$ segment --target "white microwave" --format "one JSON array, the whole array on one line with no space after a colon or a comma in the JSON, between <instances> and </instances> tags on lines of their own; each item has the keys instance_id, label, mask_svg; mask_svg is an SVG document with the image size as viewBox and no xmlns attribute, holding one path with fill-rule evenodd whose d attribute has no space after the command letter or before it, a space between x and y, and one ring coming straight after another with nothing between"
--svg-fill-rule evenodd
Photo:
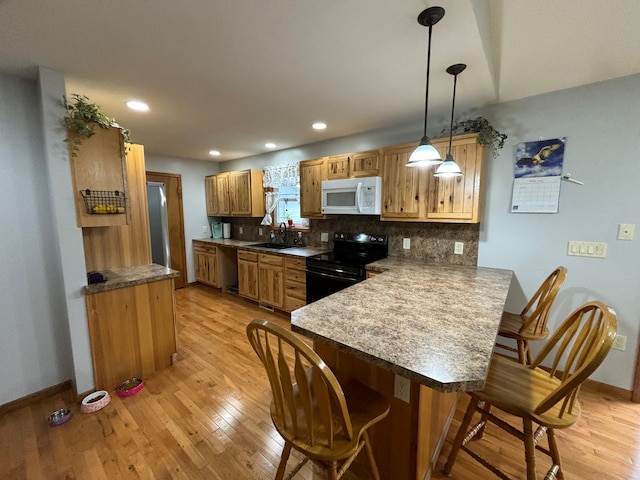
<instances>
[{"instance_id":1,"label":"white microwave","mask_svg":"<svg viewBox=\"0 0 640 480\"><path fill-rule=\"evenodd\" d=\"M336 180L328 180L322 181L322 214L328 214L380 215L381 211L381 190L382 181L381 177L365 177Z\"/></svg>"}]
</instances>

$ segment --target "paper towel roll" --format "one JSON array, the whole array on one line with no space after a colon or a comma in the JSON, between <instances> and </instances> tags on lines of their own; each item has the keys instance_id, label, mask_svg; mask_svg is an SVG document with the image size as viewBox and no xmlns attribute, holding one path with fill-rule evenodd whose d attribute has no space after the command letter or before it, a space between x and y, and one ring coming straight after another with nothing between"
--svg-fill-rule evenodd
<instances>
[{"instance_id":1,"label":"paper towel roll","mask_svg":"<svg viewBox=\"0 0 640 480\"><path fill-rule=\"evenodd\" d=\"M223 223L223 237L226 239L231 237L231 224L229 223Z\"/></svg>"}]
</instances>

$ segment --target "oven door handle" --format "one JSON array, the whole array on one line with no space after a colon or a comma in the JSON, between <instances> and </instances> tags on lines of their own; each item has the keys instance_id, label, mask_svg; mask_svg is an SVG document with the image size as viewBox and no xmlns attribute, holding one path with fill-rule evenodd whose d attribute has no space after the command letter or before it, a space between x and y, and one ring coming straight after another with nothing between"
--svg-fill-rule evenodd
<instances>
[{"instance_id":1,"label":"oven door handle","mask_svg":"<svg viewBox=\"0 0 640 480\"><path fill-rule=\"evenodd\" d=\"M358 213L362 213L362 203L361 199L363 183L358 181L356 189L356 205Z\"/></svg>"},{"instance_id":2,"label":"oven door handle","mask_svg":"<svg viewBox=\"0 0 640 480\"><path fill-rule=\"evenodd\" d=\"M357 283L358 279L351 276L348 277L344 276L334 275L326 273L319 272L314 270L308 270L308 269L305 271L309 274L326 278L346 280L351 280ZM333 272L344 273L344 271L342 270L333 270L335 271Z\"/></svg>"}]
</instances>

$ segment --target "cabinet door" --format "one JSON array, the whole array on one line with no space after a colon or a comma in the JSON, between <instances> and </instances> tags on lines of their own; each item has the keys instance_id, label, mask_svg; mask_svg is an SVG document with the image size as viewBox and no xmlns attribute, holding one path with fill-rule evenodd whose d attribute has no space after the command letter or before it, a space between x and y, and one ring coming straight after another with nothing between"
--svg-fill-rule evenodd
<instances>
[{"instance_id":1,"label":"cabinet door","mask_svg":"<svg viewBox=\"0 0 640 480\"><path fill-rule=\"evenodd\" d=\"M276 267L269 265L259 265L259 276L258 280L259 292L259 301L266 304L271 305L277 308L283 308L284 304L284 273L282 267Z\"/></svg>"},{"instance_id":2,"label":"cabinet door","mask_svg":"<svg viewBox=\"0 0 640 480\"><path fill-rule=\"evenodd\" d=\"M383 150L382 193L382 219L389 219L396 220L418 218L420 202L420 175L424 175L423 167L404 167L416 146L407 146Z\"/></svg>"},{"instance_id":3,"label":"cabinet door","mask_svg":"<svg viewBox=\"0 0 640 480\"><path fill-rule=\"evenodd\" d=\"M239 259L238 262L238 281L239 295L255 300L258 300L258 263L255 261L250 261Z\"/></svg>"},{"instance_id":4,"label":"cabinet door","mask_svg":"<svg viewBox=\"0 0 640 480\"><path fill-rule=\"evenodd\" d=\"M205 179L206 208L208 216L213 216L218 215L216 200L216 180L215 176L207 176Z\"/></svg>"},{"instance_id":5,"label":"cabinet door","mask_svg":"<svg viewBox=\"0 0 640 480\"><path fill-rule=\"evenodd\" d=\"M71 172L75 198L78 227L96 227L125 225L129 223L130 214L128 211L131 207L129 199L124 205L125 213L107 213L103 210L111 204L117 207L122 207L118 202L119 198L112 198L114 191L124 192L128 196L124 142L119 128L105 129L96 126L94 135L90 139L83 138L75 157L70 155ZM93 196L89 198L88 207L80 191L93 191ZM99 191L109 192L102 196Z\"/></svg>"},{"instance_id":6,"label":"cabinet door","mask_svg":"<svg viewBox=\"0 0 640 480\"><path fill-rule=\"evenodd\" d=\"M484 148L477 143L477 134L454 137L452 144L452 156L461 169L464 175L457 177L441 178L430 175L428 180L426 217L429 221L467 223L479 223L480 176L482 159L484 155ZM433 142L435 146L444 158L448 149L448 142Z\"/></svg>"},{"instance_id":7,"label":"cabinet door","mask_svg":"<svg viewBox=\"0 0 640 480\"><path fill-rule=\"evenodd\" d=\"M357 177L378 176L380 173L380 151L376 150L374 151L360 152L352 154L350 157L350 176Z\"/></svg>"},{"instance_id":8,"label":"cabinet door","mask_svg":"<svg viewBox=\"0 0 640 480\"><path fill-rule=\"evenodd\" d=\"M326 166L325 158L310 160L300 162L300 194L301 216L305 218L325 218L321 211L322 203L321 195L322 181L327 179Z\"/></svg>"},{"instance_id":9,"label":"cabinet door","mask_svg":"<svg viewBox=\"0 0 640 480\"><path fill-rule=\"evenodd\" d=\"M230 215L229 191L228 174L224 173L215 176L215 209L216 215Z\"/></svg>"},{"instance_id":10,"label":"cabinet door","mask_svg":"<svg viewBox=\"0 0 640 480\"><path fill-rule=\"evenodd\" d=\"M207 277L207 283L212 286L218 287L218 276L217 259L217 255L207 254L207 269L206 273Z\"/></svg>"},{"instance_id":11,"label":"cabinet door","mask_svg":"<svg viewBox=\"0 0 640 480\"><path fill-rule=\"evenodd\" d=\"M341 179L348 178L350 174L350 154L344 154L342 155L336 155L328 157L326 162L327 164L327 179Z\"/></svg>"},{"instance_id":12,"label":"cabinet door","mask_svg":"<svg viewBox=\"0 0 640 480\"><path fill-rule=\"evenodd\" d=\"M208 260L207 255L205 252L194 250L194 259L195 275L196 281L206 283L208 276Z\"/></svg>"},{"instance_id":13,"label":"cabinet door","mask_svg":"<svg viewBox=\"0 0 640 480\"><path fill-rule=\"evenodd\" d=\"M251 198L251 178L250 171L239 171L235 172L230 172L228 177L229 185L229 202L231 215L244 216L248 216L252 214Z\"/></svg>"}]
</instances>

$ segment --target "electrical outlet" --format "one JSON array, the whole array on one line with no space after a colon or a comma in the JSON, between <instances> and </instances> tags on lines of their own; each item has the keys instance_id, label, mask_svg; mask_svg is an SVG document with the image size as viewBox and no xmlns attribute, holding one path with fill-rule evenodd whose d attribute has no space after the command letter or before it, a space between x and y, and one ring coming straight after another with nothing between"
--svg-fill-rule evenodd
<instances>
[{"instance_id":1,"label":"electrical outlet","mask_svg":"<svg viewBox=\"0 0 640 480\"><path fill-rule=\"evenodd\" d=\"M406 378L396 374L394 378L394 396L399 399L409 404L410 400L411 381Z\"/></svg>"},{"instance_id":2,"label":"electrical outlet","mask_svg":"<svg viewBox=\"0 0 640 480\"><path fill-rule=\"evenodd\" d=\"M454 254L463 254L464 247L464 243L462 242L455 242L454 245Z\"/></svg>"},{"instance_id":3,"label":"electrical outlet","mask_svg":"<svg viewBox=\"0 0 640 480\"><path fill-rule=\"evenodd\" d=\"M403 238L403 249L410 249L410 238Z\"/></svg>"},{"instance_id":4,"label":"electrical outlet","mask_svg":"<svg viewBox=\"0 0 640 480\"><path fill-rule=\"evenodd\" d=\"M263 229L261 228L258 229L259 236L262 236L263 234Z\"/></svg>"},{"instance_id":5,"label":"electrical outlet","mask_svg":"<svg viewBox=\"0 0 640 480\"><path fill-rule=\"evenodd\" d=\"M205 234L209 233L209 227L205 225L203 225L202 228L202 233Z\"/></svg>"},{"instance_id":6,"label":"electrical outlet","mask_svg":"<svg viewBox=\"0 0 640 480\"><path fill-rule=\"evenodd\" d=\"M243 234L243 227L239 227L239 234Z\"/></svg>"},{"instance_id":7,"label":"electrical outlet","mask_svg":"<svg viewBox=\"0 0 640 480\"><path fill-rule=\"evenodd\" d=\"M326 232L322 232L321 235L321 242L328 242L328 233Z\"/></svg>"},{"instance_id":8,"label":"electrical outlet","mask_svg":"<svg viewBox=\"0 0 640 480\"><path fill-rule=\"evenodd\" d=\"M611 348L616 350L625 351L626 347L626 344L627 336L617 334L615 338Z\"/></svg>"},{"instance_id":9,"label":"electrical outlet","mask_svg":"<svg viewBox=\"0 0 640 480\"><path fill-rule=\"evenodd\" d=\"M634 236L635 224L619 224L617 240L633 240Z\"/></svg>"}]
</instances>

